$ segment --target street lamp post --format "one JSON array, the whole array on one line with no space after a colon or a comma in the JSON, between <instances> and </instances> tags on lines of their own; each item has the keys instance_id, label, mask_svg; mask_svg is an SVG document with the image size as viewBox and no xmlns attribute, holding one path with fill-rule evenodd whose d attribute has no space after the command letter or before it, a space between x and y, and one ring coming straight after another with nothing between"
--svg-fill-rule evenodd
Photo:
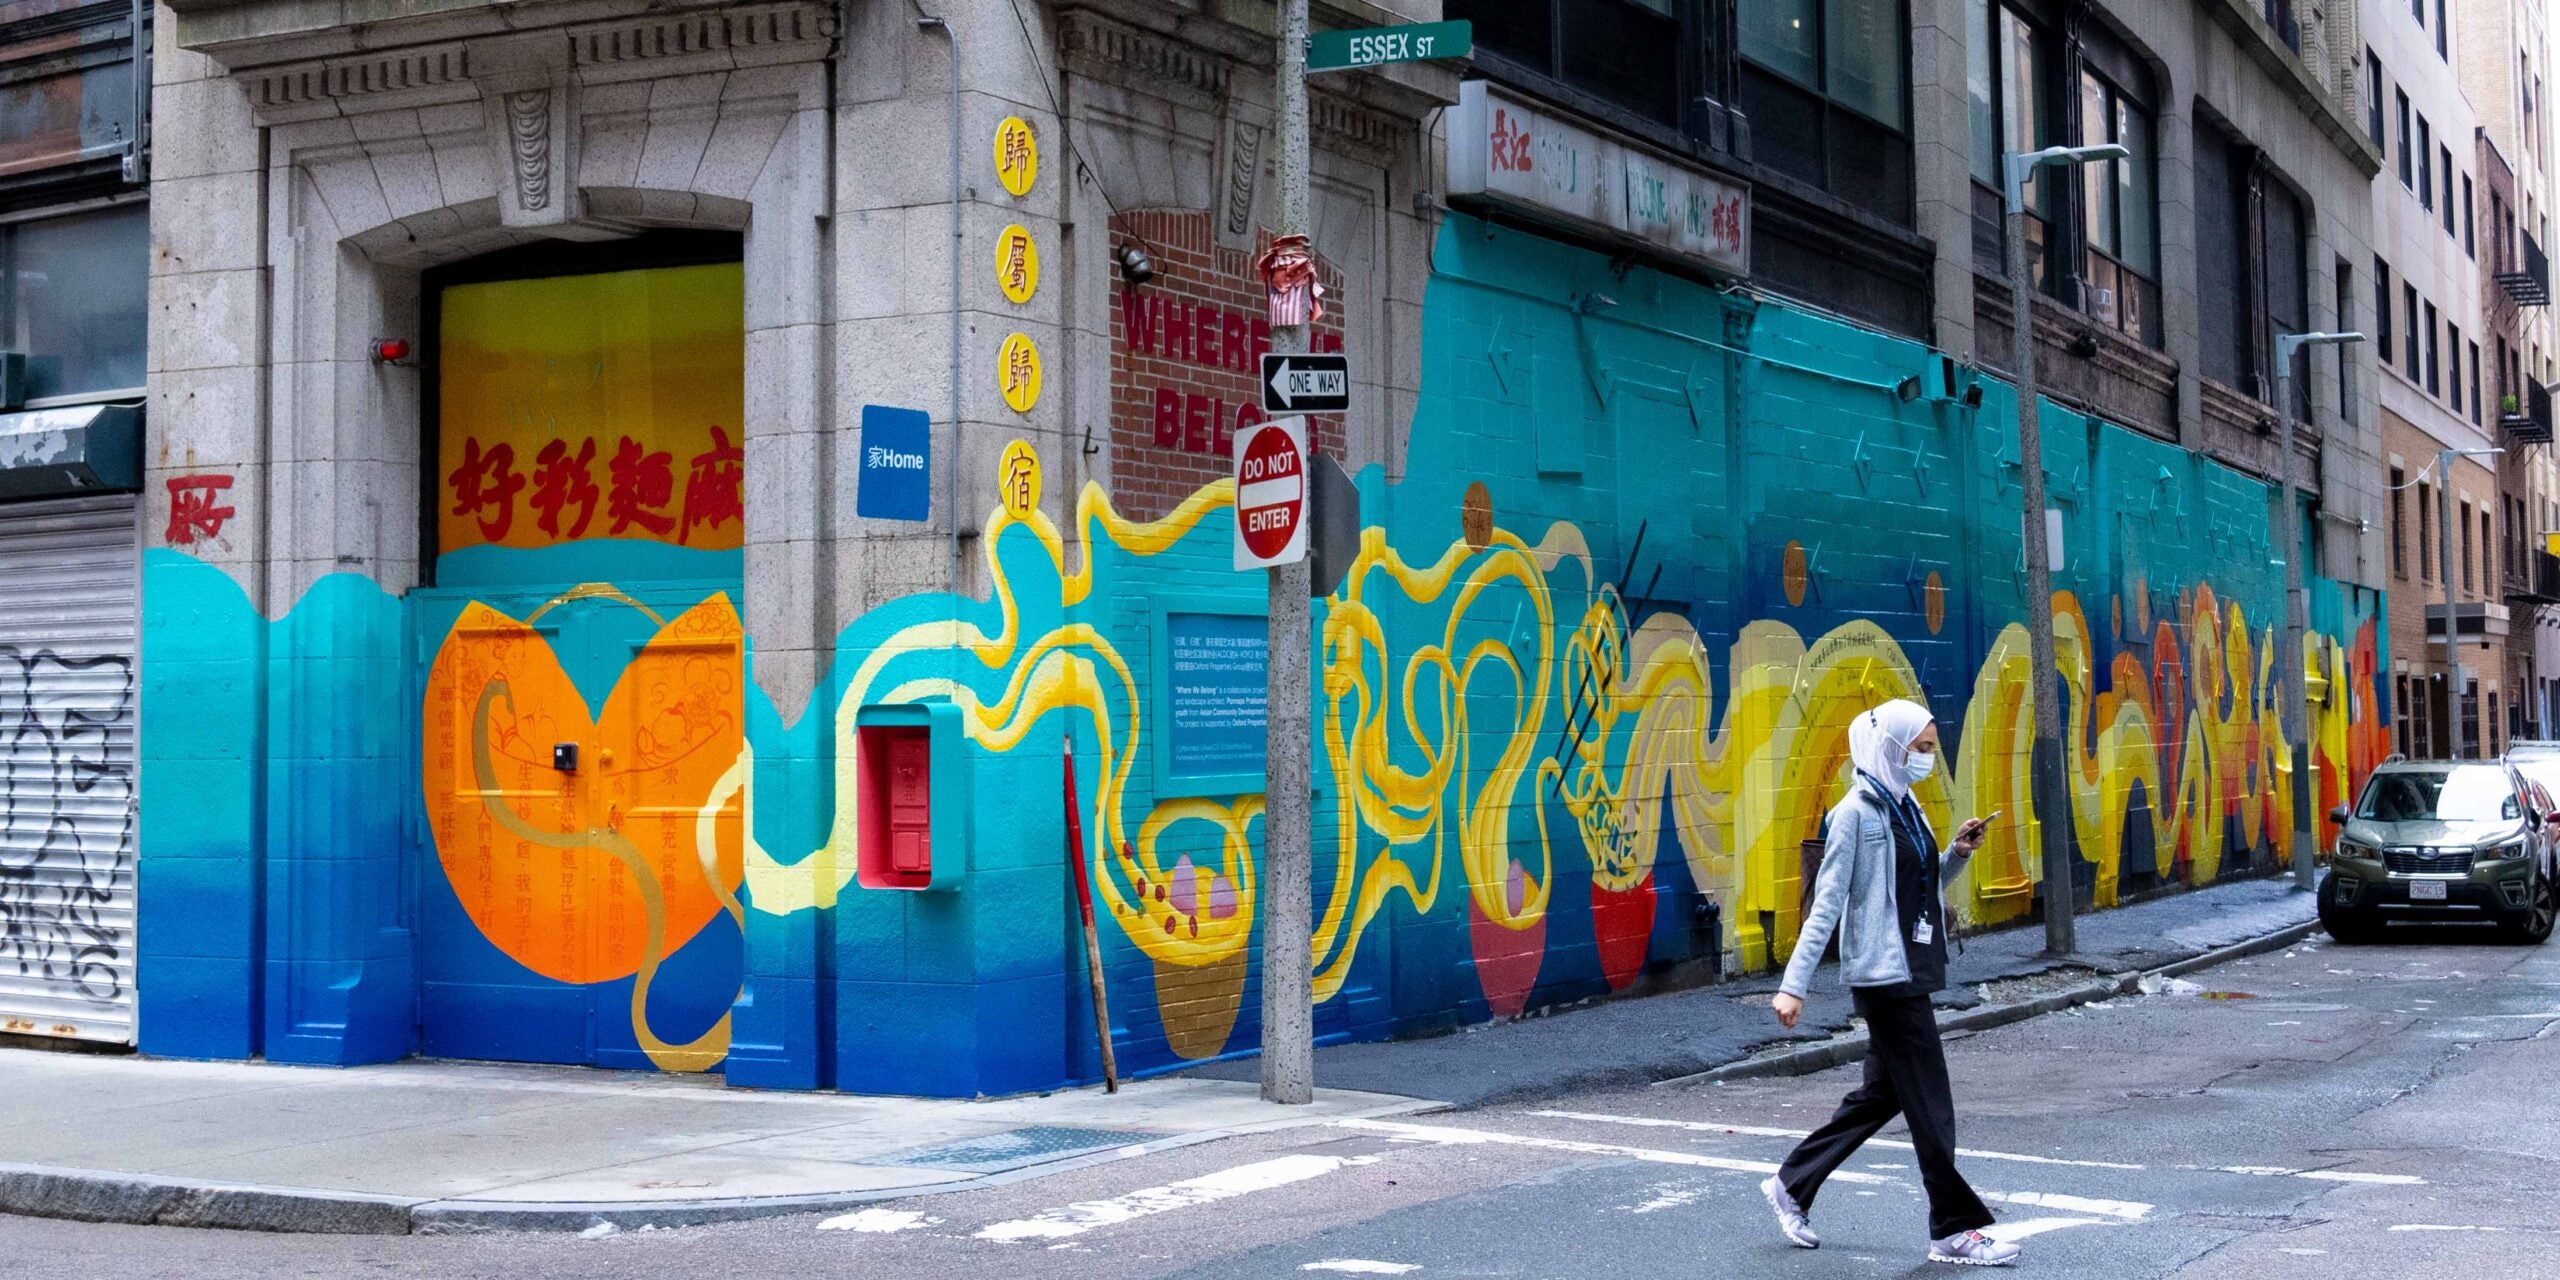
<instances>
[{"instance_id":1,"label":"street lamp post","mask_svg":"<svg viewBox=\"0 0 2560 1280\"><path fill-rule=\"evenodd\" d=\"M2444 637L2449 677L2447 692L2451 760L2468 758L2468 725L2461 706L2466 677L2460 653L2452 539L2451 508L2454 500L2451 469L2455 459L2505 454L2504 448L2443 450L2438 457L2439 558L2444 597Z\"/></svg>"},{"instance_id":2,"label":"street lamp post","mask_svg":"<svg viewBox=\"0 0 2560 1280\"><path fill-rule=\"evenodd\" d=\"M2285 643L2277 664L2289 684L2282 711L2284 731L2290 743L2294 798L2293 863L2297 887L2308 892L2315 888L2316 841L2313 813L2315 792L2311 785L2306 672L2303 652L2307 627L2307 601L2301 560L2310 535L2301 518L2299 491L2299 456L2295 447L2291 368L2294 354L2306 346L2348 344L2365 340L2358 332L2320 332L2276 336L2275 382L2284 480L2281 495L2284 513L2272 531L2290 540L2285 548L2287 614Z\"/></svg>"},{"instance_id":3,"label":"street lamp post","mask_svg":"<svg viewBox=\"0 0 2560 1280\"><path fill-rule=\"evenodd\" d=\"M2036 168L2129 158L2128 148L2114 144L2055 148L2004 155L2005 264L2011 291L2011 370L2014 384L2022 477L2022 514L2028 620L2031 648L2034 731L2031 760L2031 798L2039 835L2048 954L2059 956L2075 950L2073 861L2069 839L2069 802L2062 771L2060 697L2051 608L2051 563L2046 531L2046 498L2032 332L2032 288L2027 269L2024 186Z\"/></svg>"}]
</instances>

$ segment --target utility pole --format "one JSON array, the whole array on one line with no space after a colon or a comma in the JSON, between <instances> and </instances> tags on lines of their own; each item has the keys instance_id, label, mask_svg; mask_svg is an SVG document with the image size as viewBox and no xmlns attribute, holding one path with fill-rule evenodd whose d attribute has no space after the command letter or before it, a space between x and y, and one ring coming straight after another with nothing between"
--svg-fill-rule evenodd
<instances>
[{"instance_id":1,"label":"utility pole","mask_svg":"<svg viewBox=\"0 0 2560 1280\"><path fill-rule=\"evenodd\" d=\"M2024 184L2037 168L2130 157L2129 150L2117 144L2082 147L2055 147L2004 156L2005 262L2011 293L2011 357L2020 452L2023 532L2034 724L2031 762L2031 798L2039 834L2048 955L2061 956L2076 950L2074 919L2076 881L2070 842L2071 811L2063 773L2060 695L2051 606L2051 552L2047 538L2045 486L2033 344L2032 304L2035 291L2027 267Z\"/></svg>"},{"instance_id":2,"label":"utility pole","mask_svg":"<svg viewBox=\"0 0 2560 1280\"><path fill-rule=\"evenodd\" d=\"M2288 539L2283 555L2286 571L2286 637L2276 665L2286 683L2281 722L2290 746L2294 816L2292 856L2296 887L2305 891L2314 891L2317 844L2313 812L2315 792L2312 785L2304 647L2307 630L2307 598L2301 561L2309 539L2299 497L2299 456L2294 444L2292 360L2295 353L2306 346L2363 342L2361 332L2323 332L2297 335L2278 335L2275 342L2275 383L2284 480L2280 493L2283 513L2271 525L2271 535Z\"/></svg>"},{"instance_id":3,"label":"utility pole","mask_svg":"<svg viewBox=\"0 0 2560 1280\"><path fill-rule=\"evenodd\" d=\"M1311 566L1304 558L1268 569L1265 811L1264 822L1261 1098L1272 1103L1307 1104L1313 1094L1312 956L1311 760ZM1278 236L1308 235L1307 0L1280 0L1274 89L1278 138ZM1301 355L1309 350L1309 324L1273 325L1271 351Z\"/></svg>"}]
</instances>

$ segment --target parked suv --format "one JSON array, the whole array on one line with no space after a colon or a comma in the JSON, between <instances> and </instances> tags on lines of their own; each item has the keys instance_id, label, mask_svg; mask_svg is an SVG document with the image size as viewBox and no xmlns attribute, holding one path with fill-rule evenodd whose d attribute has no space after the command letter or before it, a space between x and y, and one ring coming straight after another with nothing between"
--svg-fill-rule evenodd
<instances>
[{"instance_id":1,"label":"parked suv","mask_svg":"<svg viewBox=\"0 0 2560 1280\"><path fill-rule=\"evenodd\" d=\"M2387 920L2495 920L2513 940L2537 944L2549 937L2560 914L2560 815L2548 790L2510 762L2421 762L2393 760L2375 770L2353 809L2334 809L2329 817L2343 826L2330 873L2321 886L2318 907L2323 926L2340 942L2371 940Z\"/></svg>"}]
</instances>

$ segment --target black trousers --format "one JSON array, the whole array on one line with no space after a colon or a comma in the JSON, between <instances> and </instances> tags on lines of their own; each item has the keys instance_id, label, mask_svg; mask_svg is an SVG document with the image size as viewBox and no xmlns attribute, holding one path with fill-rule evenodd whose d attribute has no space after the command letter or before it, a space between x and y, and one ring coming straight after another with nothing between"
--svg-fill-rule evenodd
<instances>
[{"instance_id":1,"label":"black trousers","mask_svg":"<svg viewBox=\"0 0 2560 1280\"><path fill-rule=\"evenodd\" d=\"M1954 1115L1947 1065L1927 995L1893 995L1852 988L1854 1003L1867 1024L1871 1044L1865 1063L1863 1085L1846 1096L1829 1122L1805 1138L1785 1160L1778 1175L1799 1206L1808 1211L1825 1180L1898 1114L1906 1118L1930 1205L1930 1235L1934 1240L1991 1225L1995 1218L1957 1170Z\"/></svg>"}]
</instances>

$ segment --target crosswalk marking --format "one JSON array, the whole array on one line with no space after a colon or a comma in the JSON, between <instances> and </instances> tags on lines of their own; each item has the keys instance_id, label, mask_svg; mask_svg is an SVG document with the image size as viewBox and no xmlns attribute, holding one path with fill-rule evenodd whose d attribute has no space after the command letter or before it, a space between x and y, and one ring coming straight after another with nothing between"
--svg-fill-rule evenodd
<instances>
[{"instance_id":1,"label":"crosswalk marking","mask_svg":"<svg viewBox=\"0 0 2560 1280\"><path fill-rule=\"evenodd\" d=\"M1612 1144L1514 1135L1485 1130L1373 1120L1350 1119L1333 1122L1334 1127L1349 1128L1450 1145L1483 1144L1507 1145L1739 1172L1766 1174L1777 1172L1779 1166L1771 1162L1736 1159ZM1895 1184L1895 1178L1843 1170L1832 1174L1832 1181L1865 1184Z\"/></svg>"},{"instance_id":2,"label":"crosswalk marking","mask_svg":"<svg viewBox=\"0 0 2560 1280\"><path fill-rule=\"evenodd\" d=\"M1375 1163L1377 1156L1342 1157L1296 1154L1240 1166L1204 1176L1107 1199L1083 1202L1045 1211L1035 1217L993 1224L975 1233L978 1239L1003 1242L1066 1239L1095 1229L1161 1213L1202 1205L1312 1179L1345 1167Z\"/></svg>"},{"instance_id":3,"label":"crosswalk marking","mask_svg":"<svg viewBox=\"0 0 2560 1280\"><path fill-rule=\"evenodd\" d=\"M1732 1133L1750 1136L1796 1138L1806 1137L1810 1131L1762 1126L1551 1110L1543 1110L1530 1113L1541 1117L1642 1127L1671 1128L1703 1133ZM2137 1171L2145 1169L2144 1165L1959 1148L1958 1155L1970 1158L2042 1165ZM1872 1138L1867 1145L1913 1150L1908 1141Z\"/></svg>"},{"instance_id":4,"label":"crosswalk marking","mask_svg":"<svg viewBox=\"0 0 2560 1280\"><path fill-rule=\"evenodd\" d=\"M2130 1222L2144 1220L2156 1207L2147 1203L2083 1197L2059 1193L2031 1192L1981 1192L1985 1199L2020 1205L2053 1209L2073 1214L2102 1216Z\"/></svg>"}]
</instances>

